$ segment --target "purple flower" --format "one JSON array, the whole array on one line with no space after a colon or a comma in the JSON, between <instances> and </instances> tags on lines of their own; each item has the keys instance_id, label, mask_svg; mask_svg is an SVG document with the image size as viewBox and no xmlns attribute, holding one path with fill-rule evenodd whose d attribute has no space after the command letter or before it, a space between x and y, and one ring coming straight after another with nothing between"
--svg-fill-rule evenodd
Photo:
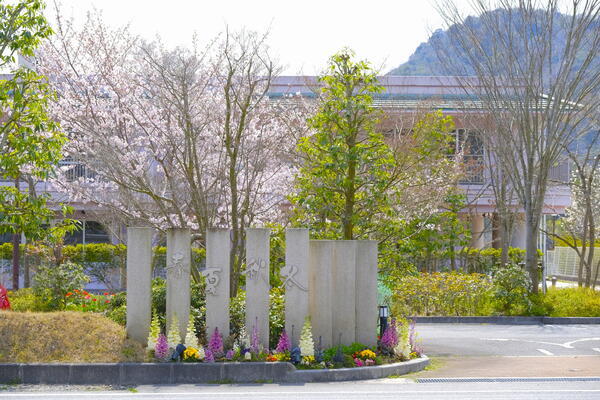
<instances>
[{"instance_id":1,"label":"purple flower","mask_svg":"<svg viewBox=\"0 0 600 400\"><path fill-rule=\"evenodd\" d=\"M165 335L161 333L158 337L155 346L155 357L158 359L165 359L167 358L169 349L166 336Z\"/></svg>"},{"instance_id":2,"label":"purple flower","mask_svg":"<svg viewBox=\"0 0 600 400\"><path fill-rule=\"evenodd\" d=\"M232 360L234 356L234 351L232 350L228 350L225 357L228 360Z\"/></svg>"},{"instance_id":3,"label":"purple flower","mask_svg":"<svg viewBox=\"0 0 600 400\"><path fill-rule=\"evenodd\" d=\"M223 341L221 336L217 328L216 327L209 341L208 348L211 352L213 356L213 357L217 357L222 356L223 352Z\"/></svg>"},{"instance_id":4,"label":"purple flower","mask_svg":"<svg viewBox=\"0 0 600 400\"><path fill-rule=\"evenodd\" d=\"M215 362L215 359L214 354L210 349L206 349L205 351L205 355L204 362L211 363Z\"/></svg>"},{"instance_id":5,"label":"purple flower","mask_svg":"<svg viewBox=\"0 0 600 400\"><path fill-rule=\"evenodd\" d=\"M395 321L393 318L390 323L387 327L381 339L381 345L384 349L388 351L392 351L394 347L398 344L399 339Z\"/></svg>"},{"instance_id":6,"label":"purple flower","mask_svg":"<svg viewBox=\"0 0 600 400\"><path fill-rule=\"evenodd\" d=\"M254 323L252 334L250 348L250 352L254 354L258 354L260 350L260 345L258 329L257 324L257 319L255 325Z\"/></svg>"},{"instance_id":7,"label":"purple flower","mask_svg":"<svg viewBox=\"0 0 600 400\"><path fill-rule=\"evenodd\" d=\"M409 328L409 343L411 351L415 353L419 356L421 356L423 352L423 350L419 344L417 343L416 336L415 326L416 324L414 320L411 320Z\"/></svg>"},{"instance_id":8,"label":"purple flower","mask_svg":"<svg viewBox=\"0 0 600 400\"><path fill-rule=\"evenodd\" d=\"M290 351L291 347L291 344L288 336L285 330L286 329L284 329L281 334L275 351L278 353L282 353Z\"/></svg>"}]
</instances>

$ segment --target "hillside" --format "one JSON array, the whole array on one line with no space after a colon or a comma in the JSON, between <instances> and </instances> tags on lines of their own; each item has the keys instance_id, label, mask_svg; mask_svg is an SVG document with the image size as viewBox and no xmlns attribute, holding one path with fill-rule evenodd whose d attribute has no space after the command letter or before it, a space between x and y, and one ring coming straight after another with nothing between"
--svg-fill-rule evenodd
<instances>
[{"instance_id":1,"label":"hillside","mask_svg":"<svg viewBox=\"0 0 600 400\"><path fill-rule=\"evenodd\" d=\"M435 49L438 48L451 48L450 38L453 27L448 30L444 30L440 29L434 32L427 42L421 43L410 57L408 61L391 70L387 75L423 76L432 75L448 75L440 61ZM493 42L489 34L483 26L482 21L482 17L468 17L464 22L474 28L484 39L484 44L491 45ZM557 28L553 42L554 46L555 54L559 54L564 44L564 32ZM506 25L509 25L507 13L501 10L495 10L490 13L489 17L496 18L500 20L506 20ZM555 26L562 26L568 22L567 16L562 14L557 14L555 18ZM456 57L464 59L463 65L467 65L466 57L456 53ZM516 20L513 13L513 26L520 26L520 21ZM556 66L561 62L560 58L556 57L552 64ZM534 27L528 28L534 30Z\"/></svg>"}]
</instances>

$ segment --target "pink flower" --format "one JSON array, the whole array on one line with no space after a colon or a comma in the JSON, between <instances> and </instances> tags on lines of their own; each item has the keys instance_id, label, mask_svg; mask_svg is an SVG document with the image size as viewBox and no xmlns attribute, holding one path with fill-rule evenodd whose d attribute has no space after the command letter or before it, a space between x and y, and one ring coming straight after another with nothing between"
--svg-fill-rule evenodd
<instances>
[{"instance_id":1,"label":"pink flower","mask_svg":"<svg viewBox=\"0 0 600 400\"><path fill-rule=\"evenodd\" d=\"M358 358L355 358L354 361L357 367L361 367L365 365L364 364L362 360Z\"/></svg>"},{"instance_id":2,"label":"pink flower","mask_svg":"<svg viewBox=\"0 0 600 400\"><path fill-rule=\"evenodd\" d=\"M365 365L367 366L371 366L375 365L375 361L371 359L367 359L366 361L365 359Z\"/></svg>"}]
</instances>

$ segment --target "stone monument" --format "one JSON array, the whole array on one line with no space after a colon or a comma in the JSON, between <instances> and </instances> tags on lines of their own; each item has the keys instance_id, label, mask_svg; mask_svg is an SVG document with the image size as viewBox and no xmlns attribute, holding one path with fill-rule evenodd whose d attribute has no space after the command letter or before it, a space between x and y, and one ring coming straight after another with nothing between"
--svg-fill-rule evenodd
<instances>
[{"instance_id":1,"label":"stone monument","mask_svg":"<svg viewBox=\"0 0 600 400\"><path fill-rule=\"evenodd\" d=\"M369 346L375 346L377 342L376 336L378 317L377 290L378 256L378 241L364 240L357 241L355 290L356 296L356 318L355 323L356 329L355 340Z\"/></svg>"},{"instance_id":2,"label":"stone monument","mask_svg":"<svg viewBox=\"0 0 600 400\"><path fill-rule=\"evenodd\" d=\"M290 339L293 347L297 346L299 342L300 333L306 317L309 316L309 230L302 228L287 228L285 243L286 247L285 260L285 265L280 271L285 289L285 328Z\"/></svg>"},{"instance_id":3,"label":"stone monument","mask_svg":"<svg viewBox=\"0 0 600 400\"><path fill-rule=\"evenodd\" d=\"M127 234L127 304L126 329L128 337L146 345L151 318L151 284L152 262L152 228L146 227L127 227Z\"/></svg>"},{"instance_id":4,"label":"stone monument","mask_svg":"<svg viewBox=\"0 0 600 400\"><path fill-rule=\"evenodd\" d=\"M221 228L216 228L207 230L206 245L206 268L202 273L206 281L206 321L207 337L210 337L216 327L224 337L229 336L230 329L229 324L230 262L230 251L231 247L230 230Z\"/></svg>"},{"instance_id":5,"label":"stone monument","mask_svg":"<svg viewBox=\"0 0 600 400\"><path fill-rule=\"evenodd\" d=\"M190 285L191 251L191 237L190 230L186 228L176 228L167 230L167 253L166 268L167 294L166 298L167 324L167 332L176 314L179 324L179 331L184 337L188 323L190 308Z\"/></svg>"},{"instance_id":6,"label":"stone monument","mask_svg":"<svg viewBox=\"0 0 600 400\"><path fill-rule=\"evenodd\" d=\"M248 228L246 231L246 268L244 273L246 277L246 327L249 334L252 334L254 327L257 326L260 341L266 350L269 346L269 300L270 284L269 280L270 252L270 229L262 228Z\"/></svg>"}]
</instances>

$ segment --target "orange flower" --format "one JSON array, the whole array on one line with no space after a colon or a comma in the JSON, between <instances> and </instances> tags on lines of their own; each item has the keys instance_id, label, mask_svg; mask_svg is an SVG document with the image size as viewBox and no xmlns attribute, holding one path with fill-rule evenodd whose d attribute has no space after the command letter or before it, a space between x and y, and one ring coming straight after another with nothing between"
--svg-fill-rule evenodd
<instances>
[{"instance_id":1,"label":"orange flower","mask_svg":"<svg viewBox=\"0 0 600 400\"><path fill-rule=\"evenodd\" d=\"M73 293L72 292L68 292L66 295L66 297L68 297L72 295Z\"/></svg>"},{"instance_id":2,"label":"orange flower","mask_svg":"<svg viewBox=\"0 0 600 400\"><path fill-rule=\"evenodd\" d=\"M86 307L85 303L84 305L83 303L82 307Z\"/></svg>"}]
</instances>

